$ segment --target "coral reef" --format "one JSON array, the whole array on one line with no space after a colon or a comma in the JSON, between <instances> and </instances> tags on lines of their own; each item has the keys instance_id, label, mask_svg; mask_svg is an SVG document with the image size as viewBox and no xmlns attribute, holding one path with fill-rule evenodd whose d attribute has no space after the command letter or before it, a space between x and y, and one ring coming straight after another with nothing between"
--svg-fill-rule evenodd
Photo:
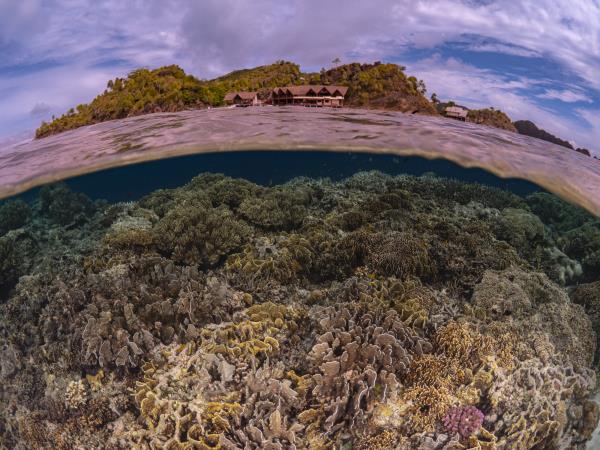
<instances>
[{"instance_id":1,"label":"coral reef","mask_svg":"<svg viewBox=\"0 0 600 450\"><path fill-rule=\"evenodd\" d=\"M210 265L216 264L222 258L241 246L249 237L251 230L244 222L237 220L229 210L221 208L205 208L201 205L182 205L171 210L156 224L155 231L158 248L169 255L176 261L180 263Z\"/></svg>"},{"instance_id":2,"label":"coral reef","mask_svg":"<svg viewBox=\"0 0 600 450\"><path fill-rule=\"evenodd\" d=\"M8 231L22 227L28 220L30 213L30 209L29 205L19 198L15 200L9 200L0 204L0 236L8 232Z\"/></svg>"},{"instance_id":3,"label":"coral reef","mask_svg":"<svg viewBox=\"0 0 600 450\"><path fill-rule=\"evenodd\" d=\"M264 228L278 230L288 230L296 228L301 224L307 214L307 207L311 200L311 192L304 189L296 189L292 188L285 190L270 190L257 197L249 197L242 201L239 207L239 213L251 223Z\"/></svg>"},{"instance_id":4,"label":"coral reef","mask_svg":"<svg viewBox=\"0 0 600 450\"><path fill-rule=\"evenodd\" d=\"M220 174L202 173L180 188L156 191L136 202L110 204L92 200L61 185L45 187L34 202L7 201L0 208L0 447L18 449L308 449L563 449L583 450L598 422L600 410L591 397L596 388L597 343L600 330L600 290L596 258L600 251L598 221L543 192L524 198L494 188L435 177L390 176L376 172L361 172L339 182L301 178L270 188Z\"/></svg>"},{"instance_id":5,"label":"coral reef","mask_svg":"<svg viewBox=\"0 0 600 450\"><path fill-rule=\"evenodd\" d=\"M84 221L94 213L95 206L91 200L83 194L73 192L64 184L61 183L43 187L40 191L39 196L41 213L45 215L52 221L60 225L65 226L73 225L79 222Z\"/></svg>"}]
</instances>

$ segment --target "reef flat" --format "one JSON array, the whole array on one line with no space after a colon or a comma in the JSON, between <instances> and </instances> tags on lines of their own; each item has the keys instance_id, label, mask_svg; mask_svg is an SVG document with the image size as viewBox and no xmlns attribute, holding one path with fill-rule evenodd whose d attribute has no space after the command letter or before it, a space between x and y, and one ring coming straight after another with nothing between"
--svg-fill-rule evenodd
<instances>
[{"instance_id":1,"label":"reef flat","mask_svg":"<svg viewBox=\"0 0 600 450\"><path fill-rule=\"evenodd\" d=\"M214 173L202 173L180 188L156 191L132 203L95 202L61 184L43 187L35 201L7 200L0 207L0 447L20 449L494 449L584 449L599 421L599 406L591 400L596 391L597 335L600 325L600 220L546 192L522 197L494 188L437 177L360 172L339 182L304 177L268 187Z\"/></svg>"}]
</instances>

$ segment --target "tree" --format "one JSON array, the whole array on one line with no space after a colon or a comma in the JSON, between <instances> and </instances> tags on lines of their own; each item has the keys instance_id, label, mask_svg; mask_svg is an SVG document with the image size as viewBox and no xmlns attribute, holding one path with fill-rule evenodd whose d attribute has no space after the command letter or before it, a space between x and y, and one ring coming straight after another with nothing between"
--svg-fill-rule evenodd
<instances>
[{"instance_id":1,"label":"tree","mask_svg":"<svg viewBox=\"0 0 600 450\"><path fill-rule=\"evenodd\" d=\"M341 63L341 59L338 57L337 57L331 61L335 68L336 67Z\"/></svg>"},{"instance_id":2,"label":"tree","mask_svg":"<svg viewBox=\"0 0 600 450\"><path fill-rule=\"evenodd\" d=\"M431 94L431 102L435 104L436 104L440 103L439 97L438 99L436 92L435 94L435 92Z\"/></svg>"}]
</instances>

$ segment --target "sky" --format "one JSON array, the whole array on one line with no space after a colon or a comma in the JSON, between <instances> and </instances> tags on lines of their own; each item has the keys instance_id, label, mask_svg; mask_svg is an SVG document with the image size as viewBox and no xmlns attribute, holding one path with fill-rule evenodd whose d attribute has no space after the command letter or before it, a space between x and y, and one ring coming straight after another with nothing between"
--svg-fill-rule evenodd
<instances>
[{"instance_id":1,"label":"sky","mask_svg":"<svg viewBox=\"0 0 600 450\"><path fill-rule=\"evenodd\" d=\"M344 62L389 62L404 65L408 73L424 80L429 94L473 108L493 106L506 112L514 120L528 119L557 136L600 153L600 0L221 0L0 0L0 145L30 135L40 122L90 100L105 89L107 80L125 76L134 68L176 64L200 78L211 78L236 69L268 64L280 59L294 61L306 72L331 67L335 57Z\"/></svg>"}]
</instances>

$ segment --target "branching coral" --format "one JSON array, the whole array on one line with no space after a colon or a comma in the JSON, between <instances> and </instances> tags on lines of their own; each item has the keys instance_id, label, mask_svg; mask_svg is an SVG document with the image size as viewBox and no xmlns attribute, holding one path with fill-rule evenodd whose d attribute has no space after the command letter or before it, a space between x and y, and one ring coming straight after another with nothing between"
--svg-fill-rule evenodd
<instances>
[{"instance_id":1,"label":"branching coral","mask_svg":"<svg viewBox=\"0 0 600 450\"><path fill-rule=\"evenodd\" d=\"M579 227L585 223L593 220L593 216L583 209L567 202L551 194L543 192L538 192L528 196L526 200L532 212L538 216L543 223L562 233Z\"/></svg>"},{"instance_id":2,"label":"branching coral","mask_svg":"<svg viewBox=\"0 0 600 450\"><path fill-rule=\"evenodd\" d=\"M311 195L309 191L287 187L280 189L273 189L258 197L249 197L242 201L239 207L240 214L246 219L253 224L267 229L284 230L290 230L298 227L302 222L307 214L307 207L310 203L311 199Z\"/></svg>"},{"instance_id":3,"label":"branching coral","mask_svg":"<svg viewBox=\"0 0 600 450\"><path fill-rule=\"evenodd\" d=\"M223 257L242 246L248 239L252 231L248 225L241 221L237 220L229 210L221 208L187 207L183 205L172 209L158 222L154 230L159 249L172 257L177 262L188 264L213 265L220 261Z\"/></svg>"},{"instance_id":4,"label":"branching coral","mask_svg":"<svg viewBox=\"0 0 600 450\"><path fill-rule=\"evenodd\" d=\"M409 233L392 233L382 235L376 235L372 237L369 243L369 248L366 263L377 271L389 276L396 276L400 278L404 278L411 276L427 277L435 273L436 269L434 263L430 258L426 243L421 239Z\"/></svg>"},{"instance_id":5,"label":"branching coral","mask_svg":"<svg viewBox=\"0 0 600 450\"><path fill-rule=\"evenodd\" d=\"M0 237L0 300L11 289L16 282L19 276L24 275L30 268L32 258L37 246L36 243L27 232L20 230L14 230Z\"/></svg>"},{"instance_id":6,"label":"branching coral","mask_svg":"<svg viewBox=\"0 0 600 450\"><path fill-rule=\"evenodd\" d=\"M451 401L450 394L447 389L442 387L438 388L429 386L416 386L406 391L403 396L403 400L408 404L406 415L407 419L405 427L411 432L416 432L423 431L430 432L434 430L437 423L441 420Z\"/></svg>"},{"instance_id":7,"label":"branching coral","mask_svg":"<svg viewBox=\"0 0 600 450\"><path fill-rule=\"evenodd\" d=\"M492 356L495 351L494 341L488 337L484 336L473 330L467 325L463 323L454 322L450 322L439 329L435 335L434 340L437 352L446 357L457 362L463 367L472 369L479 365L488 357Z\"/></svg>"}]
</instances>

